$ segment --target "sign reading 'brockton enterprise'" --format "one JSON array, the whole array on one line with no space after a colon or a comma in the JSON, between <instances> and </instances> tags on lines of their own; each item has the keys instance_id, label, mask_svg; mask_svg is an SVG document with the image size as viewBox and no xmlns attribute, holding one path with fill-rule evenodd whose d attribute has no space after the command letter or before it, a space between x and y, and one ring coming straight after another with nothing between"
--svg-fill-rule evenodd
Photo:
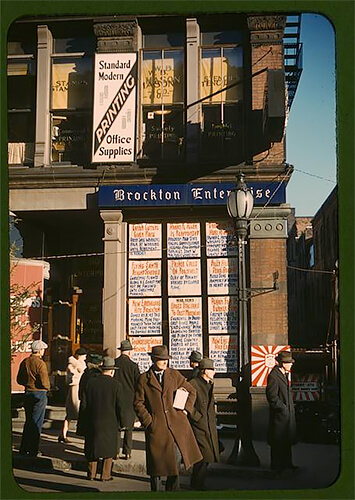
<instances>
[{"instance_id":1,"label":"sign reading 'brockton enterprise'","mask_svg":"<svg viewBox=\"0 0 355 500\"><path fill-rule=\"evenodd\" d=\"M98 204L100 208L109 207L141 207L162 206L207 205L226 205L227 197L230 191L235 187L235 183L218 183L214 184L210 183L206 184L186 184L130 185L108 186L101 186L98 195ZM285 202L285 184L261 182L248 183L254 197L254 203L257 205L263 205L267 203L271 205L279 204Z\"/></svg>"}]
</instances>

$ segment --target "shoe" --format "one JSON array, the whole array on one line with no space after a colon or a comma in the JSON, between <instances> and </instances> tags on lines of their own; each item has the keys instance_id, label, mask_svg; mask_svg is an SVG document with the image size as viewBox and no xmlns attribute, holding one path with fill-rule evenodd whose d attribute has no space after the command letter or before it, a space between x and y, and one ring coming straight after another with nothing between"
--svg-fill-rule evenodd
<instances>
[{"instance_id":1,"label":"shoe","mask_svg":"<svg viewBox=\"0 0 355 500\"><path fill-rule=\"evenodd\" d=\"M109 478L101 478L101 481L105 482L106 481L112 481L114 479L111 475Z\"/></svg>"},{"instance_id":2,"label":"shoe","mask_svg":"<svg viewBox=\"0 0 355 500\"><path fill-rule=\"evenodd\" d=\"M68 443L71 442L67 439L69 438L64 438L64 436L60 435L58 438L58 442L61 443L61 442L64 443Z\"/></svg>"}]
</instances>

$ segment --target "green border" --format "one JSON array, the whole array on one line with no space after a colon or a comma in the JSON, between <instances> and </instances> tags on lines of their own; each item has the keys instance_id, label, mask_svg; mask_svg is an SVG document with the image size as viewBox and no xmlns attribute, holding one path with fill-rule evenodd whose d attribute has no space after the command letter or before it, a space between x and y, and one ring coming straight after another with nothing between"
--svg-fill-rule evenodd
<instances>
[{"instance_id":1,"label":"green border","mask_svg":"<svg viewBox=\"0 0 355 500\"><path fill-rule=\"evenodd\" d=\"M199 12L307 12L325 15L334 25L336 34L337 108L337 145L339 198L340 274L341 362L342 464L340 477L333 485L325 489L303 490L287 490L240 491L188 493L189 498L284 499L312 498L317 499L355 499L354 471L354 281L354 136L354 0L292 0L262 0L256 1L200 0L95 1L82 0L70 1L0 0L1 43L1 78L0 82L1 102L6 104L6 37L8 28L16 18L29 15L45 16L84 14L93 15L112 14L147 14L176 13L193 15ZM7 307L8 287L8 183L6 150L6 106L2 106L1 123L1 153L2 167L0 171L1 229L1 332L1 412L0 499L37 499L39 495L22 490L14 481L12 475L11 446L10 379L8 366L9 352ZM157 494L142 492L114 492L110 493L67 493L40 494L41 498L55 499L146 498L187 498L187 493Z\"/></svg>"}]
</instances>

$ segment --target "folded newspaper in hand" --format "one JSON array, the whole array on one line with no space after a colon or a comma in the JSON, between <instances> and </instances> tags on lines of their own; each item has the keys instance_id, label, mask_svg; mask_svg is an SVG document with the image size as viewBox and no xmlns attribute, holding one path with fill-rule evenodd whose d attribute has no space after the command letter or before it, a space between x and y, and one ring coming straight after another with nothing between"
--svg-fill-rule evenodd
<instances>
[{"instance_id":1,"label":"folded newspaper in hand","mask_svg":"<svg viewBox=\"0 0 355 500\"><path fill-rule=\"evenodd\" d=\"M187 399L188 399L189 393L184 387L181 387L177 389L173 403L173 408L184 410Z\"/></svg>"}]
</instances>

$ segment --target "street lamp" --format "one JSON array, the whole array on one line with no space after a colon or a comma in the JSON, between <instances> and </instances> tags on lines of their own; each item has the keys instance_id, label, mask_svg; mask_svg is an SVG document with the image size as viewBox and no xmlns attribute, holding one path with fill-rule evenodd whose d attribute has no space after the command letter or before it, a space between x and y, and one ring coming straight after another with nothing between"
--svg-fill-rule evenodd
<instances>
[{"instance_id":1,"label":"street lamp","mask_svg":"<svg viewBox=\"0 0 355 500\"><path fill-rule=\"evenodd\" d=\"M227 209L229 214L234 220L237 240L238 252L238 367L237 390L237 415L238 421L236 438L233 449L228 461L232 464L255 466L259 465L260 461L254 449L252 439L252 409L250 391L250 345L248 327L248 293L246 285L245 245L247 244L248 224L248 220L251 214L254 202L252 193L248 189L244 181L244 177L241 172L238 177L237 185L234 190L230 192L227 201Z\"/></svg>"}]
</instances>

